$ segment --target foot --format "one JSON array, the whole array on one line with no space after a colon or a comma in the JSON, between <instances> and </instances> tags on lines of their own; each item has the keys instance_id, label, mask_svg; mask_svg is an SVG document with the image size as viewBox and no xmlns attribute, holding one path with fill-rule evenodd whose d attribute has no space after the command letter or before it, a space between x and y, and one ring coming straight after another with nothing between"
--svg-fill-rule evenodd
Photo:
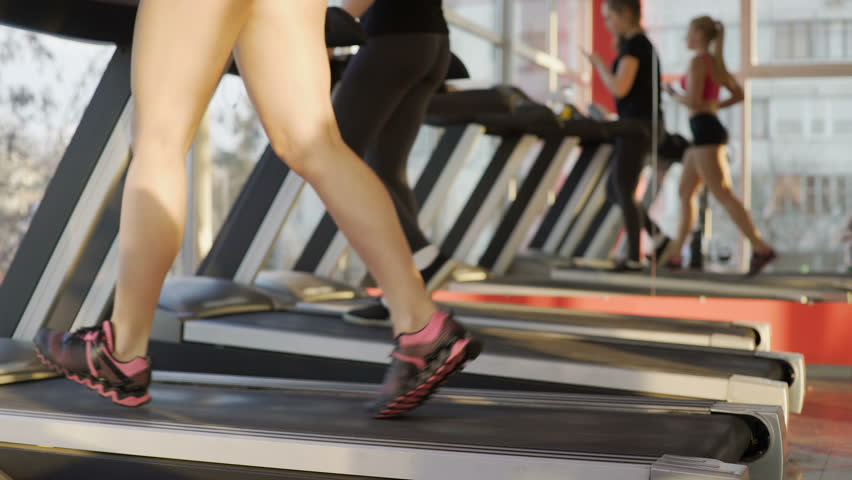
<instances>
[{"instance_id":1,"label":"foot","mask_svg":"<svg viewBox=\"0 0 852 480\"><path fill-rule=\"evenodd\" d=\"M392 327L389 310L381 301L376 301L375 303L368 306L357 308L344 313L342 318L345 322L360 326L377 327Z\"/></svg>"},{"instance_id":2,"label":"foot","mask_svg":"<svg viewBox=\"0 0 852 480\"><path fill-rule=\"evenodd\" d=\"M683 269L683 258L679 257L672 257L668 259L665 263L660 265L661 268L671 271L679 271Z\"/></svg>"},{"instance_id":3,"label":"foot","mask_svg":"<svg viewBox=\"0 0 852 480\"><path fill-rule=\"evenodd\" d=\"M97 392L101 395L120 405L134 407L147 403L151 398L148 389L151 379L151 363L148 357L138 357L129 362L118 362L114 356L114 336L111 322L105 321L101 326L81 329L75 332L65 332L42 328L35 339L36 351L42 362L60 374Z\"/></svg>"},{"instance_id":4,"label":"foot","mask_svg":"<svg viewBox=\"0 0 852 480\"><path fill-rule=\"evenodd\" d=\"M482 350L481 343L472 337L468 331L454 320L449 312L437 311L432 317L428 325L417 333L400 335L396 341L397 345L391 355L391 364L384 380L380 394L370 409L375 418L393 418L417 408L424 402L452 375L462 369L467 362L476 358Z\"/></svg>"},{"instance_id":5,"label":"foot","mask_svg":"<svg viewBox=\"0 0 852 480\"><path fill-rule=\"evenodd\" d=\"M749 271L747 275L751 277L760 274L766 266L778 258L777 253L771 248L760 251L754 251L751 258Z\"/></svg>"}]
</instances>

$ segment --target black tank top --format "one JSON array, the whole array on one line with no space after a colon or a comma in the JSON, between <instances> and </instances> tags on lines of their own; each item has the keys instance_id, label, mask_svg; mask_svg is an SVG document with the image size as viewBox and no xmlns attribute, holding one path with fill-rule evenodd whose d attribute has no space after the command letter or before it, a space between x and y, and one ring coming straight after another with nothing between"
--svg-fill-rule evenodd
<instances>
[{"instance_id":1,"label":"black tank top","mask_svg":"<svg viewBox=\"0 0 852 480\"><path fill-rule=\"evenodd\" d=\"M427 33L448 34L448 27L442 11L442 0L375 0L374 4L370 7L361 20L368 36L374 36L390 34L419 33Z\"/></svg>"}]
</instances>

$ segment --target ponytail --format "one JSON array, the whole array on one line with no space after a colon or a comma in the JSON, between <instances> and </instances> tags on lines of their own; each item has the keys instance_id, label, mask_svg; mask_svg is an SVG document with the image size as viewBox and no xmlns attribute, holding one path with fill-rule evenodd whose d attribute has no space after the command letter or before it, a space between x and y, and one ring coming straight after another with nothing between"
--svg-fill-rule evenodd
<instances>
[{"instance_id":1,"label":"ponytail","mask_svg":"<svg viewBox=\"0 0 852 480\"><path fill-rule=\"evenodd\" d=\"M718 21L714 21L715 31L715 36L712 41L713 44L712 49L713 67L712 76L714 81L718 84L727 86L730 82L730 74L725 62L724 55L724 51L725 29L723 24Z\"/></svg>"},{"instance_id":2,"label":"ponytail","mask_svg":"<svg viewBox=\"0 0 852 480\"><path fill-rule=\"evenodd\" d=\"M731 76L726 66L724 58L724 48L725 32L724 25L720 22L708 16L701 16L692 20L692 26L702 33L705 39L712 44L710 54L712 61L712 68L711 75L714 82L720 85L729 86L731 82Z\"/></svg>"}]
</instances>

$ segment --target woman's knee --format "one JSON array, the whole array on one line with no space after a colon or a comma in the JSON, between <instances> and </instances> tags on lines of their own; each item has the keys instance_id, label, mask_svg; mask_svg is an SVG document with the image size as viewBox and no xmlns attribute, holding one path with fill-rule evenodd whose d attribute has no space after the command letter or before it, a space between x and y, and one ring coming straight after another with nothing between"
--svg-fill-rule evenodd
<instances>
[{"instance_id":1,"label":"woman's knee","mask_svg":"<svg viewBox=\"0 0 852 480\"><path fill-rule=\"evenodd\" d=\"M188 154L192 141L191 133L184 131L178 126L165 122L160 124L137 123L134 127L132 147L135 160L147 161L152 160L167 160L172 163L175 157L183 158Z\"/></svg>"},{"instance_id":2,"label":"woman's knee","mask_svg":"<svg viewBox=\"0 0 852 480\"><path fill-rule=\"evenodd\" d=\"M343 151L348 148L343 141L336 124L325 124L312 129L299 129L295 131L286 131L282 129L269 133L270 145L274 152L295 172L309 181L315 175L325 172L328 168Z\"/></svg>"}]
</instances>

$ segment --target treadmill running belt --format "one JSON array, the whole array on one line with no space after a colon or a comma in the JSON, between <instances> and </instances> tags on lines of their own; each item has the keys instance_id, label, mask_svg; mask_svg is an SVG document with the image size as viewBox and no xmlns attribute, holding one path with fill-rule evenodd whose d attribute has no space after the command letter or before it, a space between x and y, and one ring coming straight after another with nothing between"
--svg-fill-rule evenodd
<instances>
[{"instance_id":1,"label":"treadmill running belt","mask_svg":"<svg viewBox=\"0 0 852 480\"><path fill-rule=\"evenodd\" d=\"M783 363L774 359L755 357L751 352L636 342L610 339L602 340L556 333L543 333L494 328L475 328L470 328L484 341L484 354L522 356L530 358L575 361L603 365L624 366L659 371L722 378L728 378L733 374L746 375L788 382L788 373ZM390 348L390 330L350 325L336 317L294 313L261 312L245 317L238 316L224 317L217 321L229 325L237 325L264 330L285 330L299 333L373 342L387 342Z\"/></svg>"},{"instance_id":2,"label":"treadmill running belt","mask_svg":"<svg viewBox=\"0 0 852 480\"><path fill-rule=\"evenodd\" d=\"M729 323L719 322L709 325L704 324L699 321L692 321L684 319L671 319L644 317L593 312L583 312L568 310L559 313L539 312L510 305L495 307L486 305L466 306L458 303L451 305L452 310L460 316L479 317L489 317L508 320L517 320L521 319L535 322L559 324L569 320L571 325L596 327L601 326L601 319L605 319L607 327L631 328L642 330L646 329L651 330L656 329L674 332L701 334L726 334L735 335L746 338L755 339L756 333L752 328L740 326L733 326Z\"/></svg>"},{"instance_id":3,"label":"treadmill running belt","mask_svg":"<svg viewBox=\"0 0 852 480\"><path fill-rule=\"evenodd\" d=\"M156 383L152 386L153 403L133 410L112 404L64 378L12 385L0 389L0 412L6 414L23 411L41 415L64 414L114 425L129 424L155 427L159 424L188 426L233 428L245 431L309 435L321 441L322 436L344 437L347 442L388 447L405 443L410 447L429 444L506 453L510 451L535 455L562 454L572 452L600 455L629 455L640 461L654 459L665 454L715 458L728 463L741 461L752 440L751 430L744 419L731 415L711 415L605 410L588 407L564 408L549 406L493 406L486 397L472 397L456 401L451 397L438 397L413 414L395 421L370 420L363 408L372 396L354 391L326 391L287 389L248 389Z\"/></svg>"}]
</instances>

